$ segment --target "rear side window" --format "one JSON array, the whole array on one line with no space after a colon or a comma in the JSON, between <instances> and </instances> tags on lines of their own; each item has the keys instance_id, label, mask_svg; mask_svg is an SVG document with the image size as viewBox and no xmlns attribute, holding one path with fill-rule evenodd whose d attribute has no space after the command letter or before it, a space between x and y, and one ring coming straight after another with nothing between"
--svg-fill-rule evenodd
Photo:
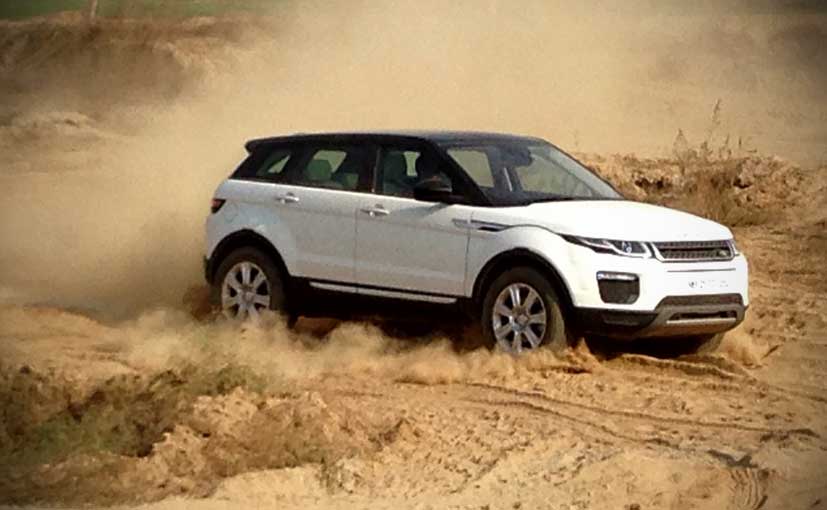
<instances>
[{"instance_id":1,"label":"rear side window","mask_svg":"<svg viewBox=\"0 0 827 510\"><path fill-rule=\"evenodd\" d=\"M255 177L270 180L274 180L282 174L291 156L292 152L285 149L271 151L269 156L266 157L263 162L256 171Z\"/></svg>"},{"instance_id":2,"label":"rear side window","mask_svg":"<svg viewBox=\"0 0 827 510\"><path fill-rule=\"evenodd\" d=\"M366 147L348 147L324 148L320 147L311 149L304 162L288 180L293 184L315 187L352 191L357 190L361 179L368 172L369 166L370 152Z\"/></svg>"},{"instance_id":3,"label":"rear side window","mask_svg":"<svg viewBox=\"0 0 827 510\"><path fill-rule=\"evenodd\" d=\"M273 182L283 182L289 164L294 158L295 150L290 147L267 147L265 146L256 148L240 166L234 174L232 178L257 180Z\"/></svg>"}]
</instances>

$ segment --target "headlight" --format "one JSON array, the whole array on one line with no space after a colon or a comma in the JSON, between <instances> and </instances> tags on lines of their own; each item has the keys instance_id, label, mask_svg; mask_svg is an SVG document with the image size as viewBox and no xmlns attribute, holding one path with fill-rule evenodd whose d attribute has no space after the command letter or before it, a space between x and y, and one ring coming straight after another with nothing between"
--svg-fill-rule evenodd
<instances>
[{"instance_id":1,"label":"headlight","mask_svg":"<svg viewBox=\"0 0 827 510\"><path fill-rule=\"evenodd\" d=\"M651 250L645 243L634 241L625 241L591 238L566 235L568 236L562 236L569 242L590 248L596 252L613 254L622 256L642 258L648 258L652 256Z\"/></svg>"}]
</instances>

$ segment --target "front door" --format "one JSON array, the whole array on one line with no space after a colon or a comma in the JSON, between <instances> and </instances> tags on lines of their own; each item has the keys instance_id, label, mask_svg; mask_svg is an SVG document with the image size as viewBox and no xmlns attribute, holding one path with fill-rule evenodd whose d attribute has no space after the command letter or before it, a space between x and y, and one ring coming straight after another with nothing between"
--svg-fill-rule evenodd
<instances>
[{"instance_id":1,"label":"front door","mask_svg":"<svg viewBox=\"0 0 827 510\"><path fill-rule=\"evenodd\" d=\"M471 216L471 207L466 205L423 202L413 199L413 188L419 179L436 176L448 182L453 180L438 168L438 160L429 154L427 148L405 147L385 147L381 150L375 178L375 194L363 196L356 218L356 239L355 276L362 292L366 294L441 302L452 301L464 293L466 256L469 233L466 226Z\"/></svg>"}]
</instances>

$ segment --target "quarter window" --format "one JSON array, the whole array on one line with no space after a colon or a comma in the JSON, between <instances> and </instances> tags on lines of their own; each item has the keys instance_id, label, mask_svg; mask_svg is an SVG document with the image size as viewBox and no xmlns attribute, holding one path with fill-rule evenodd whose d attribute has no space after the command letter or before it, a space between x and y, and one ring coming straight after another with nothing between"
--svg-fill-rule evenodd
<instances>
[{"instance_id":1,"label":"quarter window","mask_svg":"<svg viewBox=\"0 0 827 510\"><path fill-rule=\"evenodd\" d=\"M257 169L255 175L256 178L271 180L275 180L284 170L290 158L291 154L290 150L275 150L269 155Z\"/></svg>"}]
</instances>

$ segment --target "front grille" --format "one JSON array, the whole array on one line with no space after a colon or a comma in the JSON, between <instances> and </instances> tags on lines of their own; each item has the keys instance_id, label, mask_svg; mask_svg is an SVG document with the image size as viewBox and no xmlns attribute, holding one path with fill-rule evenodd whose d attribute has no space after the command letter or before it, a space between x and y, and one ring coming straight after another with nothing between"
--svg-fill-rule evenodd
<instances>
[{"instance_id":1,"label":"front grille","mask_svg":"<svg viewBox=\"0 0 827 510\"><path fill-rule=\"evenodd\" d=\"M731 260L734 255L732 247L729 241L690 241L688 242L667 242L653 243L655 247L657 256L662 260L668 262L693 262L723 260Z\"/></svg>"},{"instance_id":2,"label":"front grille","mask_svg":"<svg viewBox=\"0 0 827 510\"><path fill-rule=\"evenodd\" d=\"M672 296L665 297L659 304L658 307L665 306L685 306L708 305L742 305L743 301L740 294L715 294L713 295Z\"/></svg>"}]
</instances>

